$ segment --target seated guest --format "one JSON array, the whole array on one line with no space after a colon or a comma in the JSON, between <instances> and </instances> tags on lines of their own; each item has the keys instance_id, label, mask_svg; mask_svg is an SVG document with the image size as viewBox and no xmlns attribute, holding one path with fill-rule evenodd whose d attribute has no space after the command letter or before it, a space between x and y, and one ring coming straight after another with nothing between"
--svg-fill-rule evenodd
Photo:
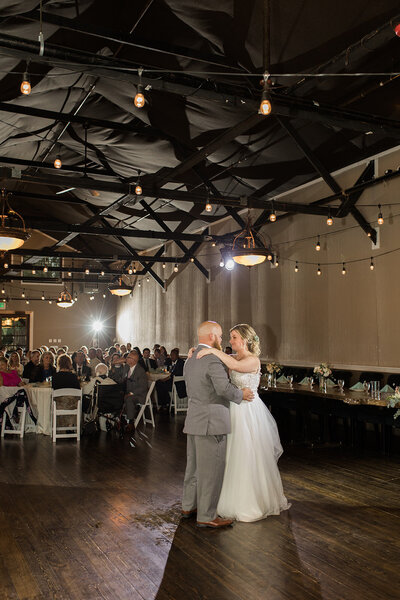
<instances>
[{"instance_id":1,"label":"seated guest","mask_svg":"<svg viewBox=\"0 0 400 600\"><path fill-rule=\"evenodd\" d=\"M128 342L126 345L127 350L128 354L132 349L132 344Z\"/></svg>"},{"instance_id":2,"label":"seated guest","mask_svg":"<svg viewBox=\"0 0 400 600\"><path fill-rule=\"evenodd\" d=\"M137 346L132 349L135 350L136 350L139 355L139 359L142 358L142 354L139 348L139 346L138 348Z\"/></svg>"},{"instance_id":3,"label":"seated guest","mask_svg":"<svg viewBox=\"0 0 400 600\"><path fill-rule=\"evenodd\" d=\"M37 378L39 370L40 354L39 350L34 350L30 352L30 358L29 362L25 365L23 373L23 378L29 380L29 382L33 382L38 380Z\"/></svg>"},{"instance_id":4,"label":"seated guest","mask_svg":"<svg viewBox=\"0 0 400 600\"><path fill-rule=\"evenodd\" d=\"M91 371L91 376L94 377L95 375L95 370L97 365L101 362L97 357L96 353L96 349L93 347L91 347L88 352L89 360L89 364Z\"/></svg>"},{"instance_id":5,"label":"seated guest","mask_svg":"<svg viewBox=\"0 0 400 600\"><path fill-rule=\"evenodd\" d=\"M84 345L79 349L84 353L85 357L89 356L88 355L88 347Z\"/></svg>"},{"instance_id":6,"label":"seated guest","mask_svg":"<svg viewBox=\"0 0 400 600\"><path fill-rule=\"evenodd\" d=\"M36 375L35 382L41 382L46 381L46 379L50 378L56 373L56 369L54 366L54 355L49 351L42 353L40 359L39 370Z\"/></svg>"},{"instance_id":7,"label":"seated guest","mask_svg":"<svg viewBox=\"0 0 400 600\"><path fill-rule=\"evenodd\" d=\"M150 349L148 348L144 348L142 357L139 361L139 364L144 368L147 373L151 370L155 370L157 368L157 364L155 360L151 358L150 357Z\"/></svg>"},{"instance_id":8,"label":"seated guest","mask_svg":"<svg viewBox=\"0 0 400 600\"><path fill-rule=\"evenodd\" d=\"M52 356L56 355L56 350L54 346L50 346L52 347L49 347L49 352L50 352L54 355Z\"/></svg>"},{"instance_id":9,"label":"seated guest","mask_svg":"<svg viewBox=\"0 0 400 600\"><path fill-rule=\"evenodd\" d=\"M18 352L17 351L13 351L10 355L8 362L8 368L11 372L11 370L16 370L19 376L22 377L23 371L23 367L20 362L20 356Z\"/></svg>"},{"instance_id":10,"label":"seated guest","mask_svg":"<svg viewBox=\"0 0 400 600\"><path fill-rule=\"evenodd\" d=\"M120 349L120 354L123 355L127 352L127 348L125 344L121 344Z\"/></svg>"},{"instance_id":11,"label":"seated guest","mask_svg":"<svg viewBox=\"0 0 400 600\"><path fill-rule=\"evenodd\" d=\"M20 360L20 364L23 366L25 365L27 361L25 363L24 358L24 356L22 347L18 347L17 346L16 351L19 355Z\"/></svg>"},{"instance_id":12,"label":"seated guest","mask_svg":"<svg viewBox=\"0 0 400 600\"><path fill-rule=\"evenodd\" d=\"M88 364L87 365L86 357L83 351L79 350L76 354L75 359L75 371L78 378L84 378L85 381L90 381L91 374L91 370Z\"/></svg>"},{"instance_id":13,"label":"seated guest","mask_svg":"<svg viewBox=\"0 0 400 600\"><path fill-rule=\"evenodd\" d=\"M96 351L96 356L102 363L104 362L103 353L102 349L101 348L97 348Z\"/></svg>"},{"instance_id":14,"label":"seated guest","mask_svg":"<svg viewBox=\"0 0 400 600\"><path fill-rule=\"evenodd\" d=\"M96 380L95 378L95 383L97 383L101 385L115 385L116 382L108 376L108 370L109 372L107 365L103 363L99 363L96 367L95 372Z\"/></svg>"},{"instance_id":15,"label":"seated guest","mask_svg":"<svg viewBox=\"0 0 400 600\"><path fill-rule=\"evenodd\" d=\"M161 355L160 350L156 348L154 351L154 359L157 365L157 368L163 367L164 365L162 358L161 360Z\"/></svg>"},{"instance_id":16,"label":"seated guest","mask_svg":"<svg viewBox=\"0 0 400 600\"><path fill-rule=\"evenodd\" d=\"M52 376L52 388L56 390L65 388L80 389L80 384L76 374L72 370L73 367L71 358L66 354L61 354L57 359L57 363L58 371ZM58 409L69 409L74 410L77 406L78 398L73 396L66 395L64 396L57 397L56 401ZM62 427L69 427L73 428L76 423L75 418L68 415L62 415L57 417L57 426Z\"/></svg>"},{"instance_id":17,"label":"seated guest","mask_svg":"<svg viewBox=\"0 0 400 600\"><path fill-rule=\"evenodd\" d=\"M232 348L229 346L228 345L225 349L225 354L230 355L232 355Z\"/></svg>"},{"instance_id":18,"label":"seated guest","mask_svg":"<svg viewBox=\"0 0 400 600\"><path fill-rule=\"evenodd\" d=\"M61 354L65 354L64 348L63 347L59 347L61 348L58 348L56 355L56 357L60 356Z\"/></svg>"},{"instance_id":19,"label":"seated guest","mask_svg":"<svg viewBox=\"0 0 400 600\"><path fill-rule=\"evenodd\" d=\"M18 374L16 370L8 371L8 366L6 357L0 357L0 386L10 387L17 386L21 385L21 379Z\"/></svg>"},{"instance_id":20,"label":"seated guest","mask_svg":"<svg viewBox=\"0 0 400 600\"><path fill-rule=\"evenodd\" d=\"M171 352L171 359L170 374L168 378L156 381L156 387L159 405L165 408L170 404L170 392L172 392L172 384L174 376L183 376L183 369L185 361L179 357L179 348L174 348ZM179 397L184 398L187 394L186 392L185 381L176 382L176 389Z\"/></svg>"},{"instance_id":21,"label":"seated guest","mask_svg":"<svg viewBox=\"0 0 400 600\"><path fill-rule=\"evenodd\" d=\"M169 360L169 358L170 358L166 349L164 346L160 346L160 350L161 360L165 361L164 362L164 367Z\"/></svg>"},{"instance_id":22,"label":"seated guest","mask_svg":"<svg viewBox=\"0 0 400 600\"><path fill-rule=\"evenodd\" d=\"M139 354L136 350L132 350L127 357L124 369L126 373L126 386L125 403L127 418L130 424L134 421L137 411L137 405L145 402L146 397L148 390L148 382L145 370L138 364L139 360ZM132 428L127 427L128 433Z\"/></svg>"},{"instance_id":23,"label":"seated guest","mask_svg":"<svg viewBox=\"0 0 400 600\"><path fill-rule=\"evenodd\" d=\"M64 350L65 354L68 354L69 347L67 345L63 345L62 348Z\"/></svg>"},{"instance_id":24,"label":"seated guest","mask_svg":"<svg viewBox=\"0 0 400 600\"><path fill-rule=\"evenodd\" d=\"M109 371L109 375L116 383L121 384L123 383L126 377L125 368L124 370L125 364L125 358L120 357L118 353L114 353L111 358L111 365Z\"/></svg>"},{"instance_id":25,"label":"seated guest","mask_svg":"<svg viewBox=\"0 0 400 600\"><path fill-rule=\"evenodd\" d=\"M71 358L66 354L62 354L57 357L57 364L58 370L52 377L52 389L58 389L67 388L80 389L80 384L78 379L76 373L73 372L73 367Z\"/></svg>"}]
</instances>

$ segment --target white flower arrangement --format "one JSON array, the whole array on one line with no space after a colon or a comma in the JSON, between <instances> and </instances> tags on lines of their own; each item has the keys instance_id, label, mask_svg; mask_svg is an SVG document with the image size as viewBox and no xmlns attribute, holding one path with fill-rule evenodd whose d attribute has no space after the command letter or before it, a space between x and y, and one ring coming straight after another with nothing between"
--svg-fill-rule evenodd
<instances>
[{"instance_id":1,"label":"white flower arrangement","mask_svg":"<svg viewBox=\"0 0 400 600\"><path fill-rule=\"evenodd\" d=\"M273 362L269 363L268 363L266 367L268 373L278 373L282 370L282 366L279 363Z\"/></svg>"},{"instance_id":2,"label":"white flower arrangement","mask_svg":"<svg viewBox=\"0 0 400 600\"><path fill-rule=\"evenodd\" d=\"M387 398L387 407L390 408L396 408L400 403L400 391L396 389L395 393ZM399 409L394 413L393 418L395 419L399 417L400 415L400 409Z\"/></svg>"},{"instance_id":3,"label":"white flower arrangement","mask_svg":"<svg viewBox=\"0 0 400 600\"><path fill-rule=\"evenodd\" d=\"M320 376L327 378L332 374L332 370L331 369L327 363L320 363L320 364L314 367L314 373L319 375Z\"/></svg>"}]
</instances>

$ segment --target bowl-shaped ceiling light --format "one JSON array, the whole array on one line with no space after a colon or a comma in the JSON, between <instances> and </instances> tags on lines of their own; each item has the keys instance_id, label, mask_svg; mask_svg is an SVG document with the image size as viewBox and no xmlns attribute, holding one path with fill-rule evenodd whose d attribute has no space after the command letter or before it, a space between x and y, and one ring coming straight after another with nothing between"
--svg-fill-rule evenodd
<instances>
[{"instance_id":1,"label":"bowl-shaped ceiling light","mask_svg":"<svg viewBox=\"0 0 400 600\"><path fill-rule=\"evenodd\" d=\"M115 283L110 284L108 288L111 294L122 297L127 295L131 293L132 289L132 287L127 285L123 283L122 278L119 278L118 281L114 282Z\"/></svg>"},{"instance_id":2,"label":"bowl-shaped ceiling light","mask_svg":"<svg viewBox=\"0 0 400 600\"><path fill-rule=\"evenodd\" d=\"M74 302L70 293L66 290L64 290L60 295L56 305L62 308L67 308L71 307L74 303Z\"/></svg>"},{"instance_id":3,"label":"bowl-shaped ceiling light","mask_svg":"<svg viewBox=\"0 0 400 600\"><path fill-rule=\"evenodd\" d=\"M267 258L270 251L263 242L261 236L252 227L251 221L249 216L246 226L234 239L231 247L220 251L226 259L227 255L231 258L238 264L250 267L263 263Z\"/></svg>"},{"instance_id":4,"label":"bowl-shaped ceiling light","mask_svg":"<svg viewBox=\"0 0 400 600\"><path fill-rule=\"evenodd\" d=\"M8 196L3 188L1 194L0 234L0 251L4 252L20 248L31 235L26 230L23 218L11 208L8 202ZM14 224L18 219L21 223L22 227L15 227Z\"/></svg>"}]
</instances>

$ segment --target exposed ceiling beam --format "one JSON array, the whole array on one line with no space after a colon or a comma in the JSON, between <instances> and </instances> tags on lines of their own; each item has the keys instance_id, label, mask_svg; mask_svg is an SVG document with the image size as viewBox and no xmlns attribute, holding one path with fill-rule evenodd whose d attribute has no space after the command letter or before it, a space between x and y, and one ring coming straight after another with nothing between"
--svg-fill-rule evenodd
<instances>
[{"instance_id":1,"label":"exposed ceiling beam","mask_svg":"<svg viewBox=\"0 0 400 600\"><path fill-rule=\"evenodd\" d=\"M345 217L355 205L361 196L364 190L360 188L358 191L345 196L342 201L341 205L339 208L338 217ZM371 180L374 176L374 160L370 161L356 181L355 186L357 186L367 181Z\"/></svg>"},{"instance_id":2,"label":"exposed ceiling beam","mask_svg":"<svg viewBox=\"0 0 400 600\"><path fill-rule=\"evenodd\" d=\"M54 164L50 162L46 162L23 159L15 157L10 157L0 156L0 164L7 164L38 168L55 170ZM60 169L56 170L60 172L69 171L83 174L87 174L101 176L115 176L114 172L103 169L79 167L74 165L69 165L63 164Z\"/></svg>"},{"instance_id":3,"label":"exposed ceiling beam","mask_svg":"<svg viewBox=\"0 0 400 600\"><path fill-rule=\"evenodd\" d=\"M41 18L43 22L51 24L70 31L78 32L112 42L113 42L154 53L167 55L174 58L178 57L187 60L204 63L208 65L236 71L241 71L238 67L233 66L222 56L206 56L198 52L158 41L156 43L153 41L139 40L137 35L125 34L119 31L114 31L87 23L81 24L74 19L70 19L58 16L44 11L41 16L38 10L18 15L20 18L39 22Z\"/></svg>"},{"instance_id":4,"label":"exposed ceiling beam","mask_svg":"<svg viewBox=\"0 0 400 600\"><path fill-rule=\"evenodd\" d=\"M8 256L21 256L52 257L58 257L62 259L68 258L76 260L111 261L109 262L124 261L132 261L132 255L122 255L118 254L114 255L83 254L76 252L59 252L57 253L50 249L31 249L23 247L7 252ZM144 254L138 256L148 262L163 262L168 263L185 262L184 257L157 257L157 255L151 256ZM22 268L22 265L14 265L10 264L10 268ZM32 263L26 263L27 268L34 268ZM66 268L67 271L71 269Z\"/></svg>"}]
</instances>

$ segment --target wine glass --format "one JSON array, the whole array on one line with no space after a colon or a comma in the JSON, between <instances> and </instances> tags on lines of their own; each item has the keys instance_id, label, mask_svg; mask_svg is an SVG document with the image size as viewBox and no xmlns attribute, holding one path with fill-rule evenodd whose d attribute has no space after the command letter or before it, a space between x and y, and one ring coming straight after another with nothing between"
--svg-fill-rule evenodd
<instances>
[{"instance_id":1,"label":"wine glass","mask_svg":"<svg viewBox=\"0 0 400 600\"><path fill-rule=\"evenodd\" d=\"M288 375L287 378L289 384L292 389L293 386L293 379L294 379L293 375Z\"/></svg>"},{"instance_id":2,"label":"wine glass","mask_svg":"<svg viewBox=\"0 0 400 600\"><path fill-rule=\"evenodd\" d=\"M370 389L370 382L364 381L363 384L364 391L367 395Z\"/></svg>"},{"instance_id":3,"label":"wine glass","mask_svg":"<svg viewBox=\"0 0 400 600\"><path fill-rule=\"evenodd\" d=\"M310 376L309 378L308 376L308 380L311 390L313 387L314 381L314 377Z\"/></svg>"},{"instance_id":4,"label":"wine glass","mask_svg":"<svg viewBox=\"0 0 400 600\"><path fill-rule=\"evenodd\" d=\"M344 380L340 379L338 381L338 385L341 393L343 393L344 388L344 384L345 384Z\"/></svg>"}]
</instances>

